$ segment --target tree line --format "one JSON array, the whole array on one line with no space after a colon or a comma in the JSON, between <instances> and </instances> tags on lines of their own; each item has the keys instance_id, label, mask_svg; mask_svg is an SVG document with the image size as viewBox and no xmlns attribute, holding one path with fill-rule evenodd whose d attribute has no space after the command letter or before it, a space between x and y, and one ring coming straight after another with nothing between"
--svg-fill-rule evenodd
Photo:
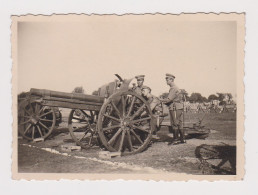
<instances>
[{"instance_id":1,"label":"tree line","mask_svg":"<svg viewBox=\"0 0 258 195\"><path fill-rule=\"evenodd\" d=\"M232 95L231 93L218 93L209 95L208 98L205 97L200 94L202 93L195 92L190 95L188 93L185 89L181 89L181 93L183 94L184 100L184 101L188 101L192 103L203 103L210 102L214 100L218 100L222 103L227 95L229 101L231 101L233 96ZM82 86L78 87L74 87L76 88L71 92L74 93L85 93L85 91ZM168 93L162 93L160 96L160 98L166 98L168 95ZM93 95L97 95L95 94L93 93Z\"/></svg>"},{"instance_id":2,"label":"tree line","mask_svg":"<svg viewBox=\"0 0 258 195\"><path fill-rule=\"evenodd\" d=\"M189 95L187 91L183 89L181 89L181 94L182 92L184 99L183 97L184 101L188 101L192 103L196 103L197 102L199 103L210 102L214 100L219 100L220 102L224 101L225 97L227 96L229 101L231 101L233 97L231 93L218 93L209 95L208 98L205 97L200 94L202 93L195 92L190 95ZM162 93L160 96L160 98L166 98L168 95L168 93Z\"/></svg>"}]
</instances>

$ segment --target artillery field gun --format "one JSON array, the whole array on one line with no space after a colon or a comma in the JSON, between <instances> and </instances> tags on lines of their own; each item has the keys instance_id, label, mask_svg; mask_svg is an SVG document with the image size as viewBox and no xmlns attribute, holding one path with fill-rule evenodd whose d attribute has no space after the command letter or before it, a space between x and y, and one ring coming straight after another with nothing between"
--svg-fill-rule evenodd
<instances>
[{"instance_id":1,"label":"artillery field gun","mask_svg":"<svg viewBox=\"0 0 258 195\"><path fill-rule=\"evenodd\" d=\"M153 116L149 106L145 99L131 90L129 86L132 79L124 80L119 75L115 75L120 79L100 87L96 95L90 95L60 92L41 89L31 89L27 97L20 101L18 107L18 129L20 134L27 140L33 140L39 138L46 139L51 133L55 127L57 120L55 108L71 108L68 120L68 125L71 136L75 142L83 148L87 148L91 146L92 139L95 135L103 146L108 150L112 152L120 152L124 155L137 153L143 151L150 143L154 127L153 120Z\"/></svg>"},{"instance_id":2,"label":"artillery field gun","mask_svg":"<svg viewBox=\"0 0 258 195\"><path fill-rule=\"evenodd\" d=\"M81 147L87 149L93 145L92 139L97 139L100 146L103 146L111 152L121 152L122 155L133 154L143 151L148 146L151 141L155 125L161 126L170 126L169 122L163 120L166 115L164 112L167 108L163 108L159 116L159 124L155 124L155 120L148 103L142 96L135 93L130 84L133 79L123 79L118 75L116 75L119 79L102 86L91 95L53 91L42 89L32 89L21 98L18 98L18 130L21 136L28 140L45 139L51 134L54 129L62 120L62 115L58 108L67 108L71 109L68 119L68 126L71 137ZM193 128L185 127L187 135L192 134L207 137L209 133L200 123L197 129L195 125Z\"/></svg>"}]
</instances>

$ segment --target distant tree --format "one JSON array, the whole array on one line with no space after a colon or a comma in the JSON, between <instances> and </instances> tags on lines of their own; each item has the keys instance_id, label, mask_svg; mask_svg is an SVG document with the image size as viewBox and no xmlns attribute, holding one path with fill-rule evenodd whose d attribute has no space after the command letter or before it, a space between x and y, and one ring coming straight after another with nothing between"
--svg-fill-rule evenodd
<instances>
[{"instance_id":1,"label":"distant tree","mask_svg":"<svg viewBox=\"0 0 258 195\"><path fill-rule=\"evenodd\" d=\"M98 91L93 91L92 95L98 95Z\"/></svg>"},{"instance_id":2,"label":"distant tree","mask_svg":"<svg viewBox=\"0 0 258 195\"><path fill-rule=\"evenodd\" d=\"M198 102L201 103L203 102L203 98L201 94L199 93L192 93L190 97L189 96L189 101L192 103Z\"/></svg>"},{"instance_id":3,"label":"distant tree","mask_svg":"<svg viewBox=\"0 0 258 195\"><path fill-rule=\"evenodd\" d=\"M230 104L234 104L233 97L231 93L227 93L229 99L228 100L229 105Z\"/></svg>"},{"instance_id":4,"label":"distant tree","mask_svg":"<svg viewBox=\"0 0 258 195\"><path fill-rule=\"evenodd\" d=\"M218 96L214 95L216 94L211 94L210 96L209 94L208 100L209 102L213 100L218 100Z\"/></svg>"},{"instance_id":5,"label":"distant tree","mask_svg":"<svg viewBox=\"0 0 258 195\"><path fill-rule=\"evenodd\" d=\"M217 93L218 97L219 102L220 101L224 101L225 99L226 97L228 101L229 99L229 101L232 100L233 97L231 93Z\"/></svg>"},{"instance_id":6,"label":"distant tree","mask_svg":"<svg viewBox=\"0 0 258 195\"><path fill-rule=\"evenodd\" d=\"M231 93L227 93L227 94L231 100L233 97Z\"/></svg>"},{"instance_id":7,"label":"distant tree","mask_svg":"<svg viewBox=\"0 0 258 195\"><path fill-rule=\"evenodd\" d=\"M225 96L225 93L217 93L218 97L218 99L220 102L224 100Z\"/></svg>"},{"instance_id":8,"label":"distant tree","mask_svg":"<svg viewBox=\"0 0 258 195\"><path fill-rule=\"evenodd\" d=\"M224 105L229 104L233 101L232 100L233 97L231 93L216 93L218 94L218 98L220 102L220 105Z\"/></svg>"},{"instance_id":9,"label":"distant tree","mask_svg":"<svg viewBox=\"0 0 258 195\"><path fill-rule=\"evenodd\" d=\"M74 93L84 93L85 92L82 86L80 87L75 87L73 91L71 92Z\"/></svg>"},{"instance_id":10,"label":"distant tree","mask_svg":"<svg viewBox=\"0 0 258 195\"><path fill-rule=\"evenodd\" d=\"M203 97L203 102L208 102L208 99L205 97Z\"/></svg>"}]
</instances>

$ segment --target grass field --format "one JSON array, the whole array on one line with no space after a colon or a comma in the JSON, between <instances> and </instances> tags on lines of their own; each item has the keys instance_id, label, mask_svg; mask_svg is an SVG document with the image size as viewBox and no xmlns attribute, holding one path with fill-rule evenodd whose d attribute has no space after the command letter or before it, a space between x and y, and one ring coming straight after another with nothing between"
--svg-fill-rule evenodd
<instances>
[{"instance_id":1,"label":"grass field","mask_svg":"<svg viewBox=\"0 0 258 195\"><path fill-rule=\"evenodd\" d=\"M98 153L103 150L96 146L90 149L78 151L68 152L69 156L64 156L59 154L43 151L42 148L51 148L62 153L62 147L65 143L64 140L71 139L67 127L67 117L69 113L69 109L62 109L63 121L57 129L52 133L51 137L44 142L34 143L23 140L19 140L18 151L18 162L19 172L44 172L49 173L51 172L66 173L148 173L149 169L145 169L146 166L154 170L160 170L166 172L173 172L193 174L235 174L235 169L234 164L236 156L236 113L212 113L206 114L203 120L203 125L211 130L209 137L204 140L198 139L188 139L186 144L170 145L169 140L171 140L167 127L163 127L159 132L161 139L157 141L153 141L146 151L135 155L113 158L109 160L110 164L98 158ZM210 165L208 172L201 168L200 157L197 153L198 149L204 145L214 148L219 148L216 153L221 159L209 163L215 166L222 160L226 161L222 168L213 170ZM194 122L203 117L205 113L191 113L185 115L185 122ZM86 159L75 158L77 155ZM135 169L131 165L138 167ZM34 146L29 148L27 145ZM119 163L123 165L121 167Z\"/></svg>"}]
</instances>

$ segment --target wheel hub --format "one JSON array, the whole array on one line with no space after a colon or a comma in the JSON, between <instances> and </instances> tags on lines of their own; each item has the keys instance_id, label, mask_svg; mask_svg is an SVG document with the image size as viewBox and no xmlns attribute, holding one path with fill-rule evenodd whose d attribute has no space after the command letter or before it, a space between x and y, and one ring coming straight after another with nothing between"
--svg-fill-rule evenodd
<instances>
[{"instance_id":1,"label":"wheel hub","mask_svg":"<svg viewBox=\"0 0 258 195\"><path fill-rule=\"evenodd\" d=\"M34 125L36 125L37 124L39 120L35 117L32 117L30 120L30 122Z\"/></svg>"},{"instance_id":2,"label":"wheel hub","mask_svg":"<svg viewBox=\"0 0 258 195\"><path fill-rule=\"evenodd\" d=\"M129 118L124 118L123 120L122 118L121 125L123 129L130 126L131 122Z\"/></svg>"}]
</instances>

